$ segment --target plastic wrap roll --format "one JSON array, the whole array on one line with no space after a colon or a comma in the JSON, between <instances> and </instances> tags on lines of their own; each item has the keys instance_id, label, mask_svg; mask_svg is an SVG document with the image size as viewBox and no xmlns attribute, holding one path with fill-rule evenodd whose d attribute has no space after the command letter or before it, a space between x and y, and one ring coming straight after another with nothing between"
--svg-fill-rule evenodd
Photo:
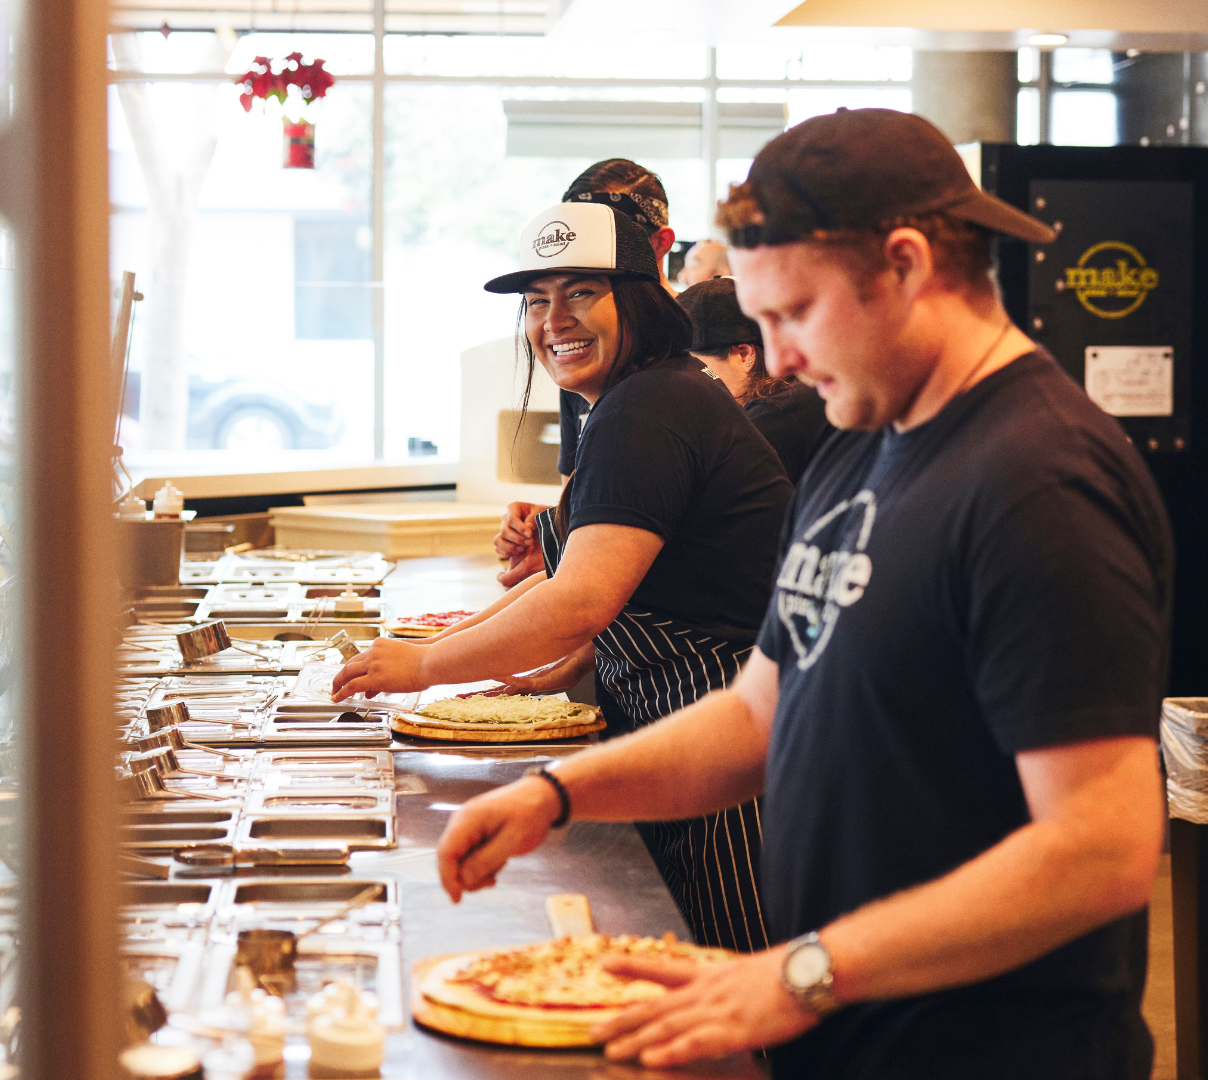
<instances>
[{"instance_id":1,"label":"plastic wrap roll","mask_svg":"<svg viewBox=\"0 0 1208 1080\"><path fill-rule=\"evenodd\" d=\"M1168 807L1170 816L1198 824L1208 824L1208 698L1167 698L1163 704L1161 726L1161 748L1167 776Z\"/></svg>"}]
</instances>

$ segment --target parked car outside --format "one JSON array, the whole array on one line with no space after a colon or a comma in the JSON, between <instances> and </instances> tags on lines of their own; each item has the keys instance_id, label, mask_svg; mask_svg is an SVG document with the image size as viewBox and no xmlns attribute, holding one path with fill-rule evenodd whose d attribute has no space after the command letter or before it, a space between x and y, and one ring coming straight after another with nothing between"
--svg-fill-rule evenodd
<instances>
[{"instance_id":1,"label":"parked car outside","mask_svg":"<svg viewBox=\"0 0 1208 1080\"><path fill-rule=\"evenodd\" d=\"M344 423L334 404L308 401L287 387L268 379L252 377L209 381L198 375L190 375L186 449L214 449L244 452L328 448L337 444L344 430ZM137 421L141 405L141 372L130 371L127 378L122 414Z\"/></svg>"}]
</instances>

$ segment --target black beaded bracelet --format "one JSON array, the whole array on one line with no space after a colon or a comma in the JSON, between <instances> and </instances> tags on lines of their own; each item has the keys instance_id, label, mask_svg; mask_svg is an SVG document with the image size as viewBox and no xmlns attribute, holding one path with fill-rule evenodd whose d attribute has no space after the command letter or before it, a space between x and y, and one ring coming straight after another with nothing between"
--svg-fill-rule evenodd
<instances>
[{"instance_id":1,"label":"black beaded bracelet","mask_svg":"<svg viewBox=\"0 0 1208 1080\"><path fill-rule=\"evenodd\" d=\"M545 766L534 766L526 771L525 775L539 777L548 782L554 789L559 799L560 805L560 811L557 817L551 824L551 828L560 828L567 824L571 815L571 803L569 795L563 783L551 772Z\"/></svg>"}]
</instances>

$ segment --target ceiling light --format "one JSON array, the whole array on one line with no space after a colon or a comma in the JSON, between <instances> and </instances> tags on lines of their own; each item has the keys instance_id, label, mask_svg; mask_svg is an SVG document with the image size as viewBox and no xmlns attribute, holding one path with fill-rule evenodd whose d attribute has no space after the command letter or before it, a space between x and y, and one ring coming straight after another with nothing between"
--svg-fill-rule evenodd
<instances>
[{"instance_id":1,"label":"ceiling light","mask_svg":"<svg viewBox=\"0 0 1208 1080\"><path fill-rule=\"evenodd\" d=\"M1028 44L1032 46L1043 47L1055 47L1063 45L1067 43L1068 39L1067 35L1051 33L1030 35L1027 40Z\"/></svg>"}]
</instances>

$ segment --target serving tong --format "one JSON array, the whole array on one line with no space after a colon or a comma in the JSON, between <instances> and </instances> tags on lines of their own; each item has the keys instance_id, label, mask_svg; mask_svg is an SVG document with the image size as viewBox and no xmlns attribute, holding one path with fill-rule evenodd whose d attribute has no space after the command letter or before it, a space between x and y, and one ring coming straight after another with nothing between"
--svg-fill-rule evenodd
<instances>
[{"instance_id":1,"label":"serving tong","mask_svg":"<svg viewBox=\"0 0 1208 1080\"><path fill-rule=\"evenodd\" d=\"M151 764L118 779L119 791L128 801L177 799L182 798L197 798L216 801L228 801L229 796L212 794L205 792L168 787L164 782L164 776L157 766Z\"/></svg>"},{"instance_id":2,"label":"serving tong","mask_svg":"<svg viewBox=\"0 0 1208 1080\"><path fill-rule=\"evenodd\" d=\"M234 782L245 777L227 775L225 771L217 771L183 767L180 762L173 747L169 746L159 746L130 756L127 763L132 773L138 773L156 769L162 777L172 778L180 776L192 776L209 777L224 781Z\"/></svg>"},{"instance_id":3,"label":"serving tong","mask_svg":"<svg viewBox=\"0 0 1208 1080\"><path fill-rule=\"evenodd\" d=\"M235 752L188 741L178 726L155 728L147 736L135 736L132 741L139 752L144 752L162 747L169 747L176 751L188 749L212 753L230 759L242 761L241 755Z\"/></svg>"}]
</instances>

